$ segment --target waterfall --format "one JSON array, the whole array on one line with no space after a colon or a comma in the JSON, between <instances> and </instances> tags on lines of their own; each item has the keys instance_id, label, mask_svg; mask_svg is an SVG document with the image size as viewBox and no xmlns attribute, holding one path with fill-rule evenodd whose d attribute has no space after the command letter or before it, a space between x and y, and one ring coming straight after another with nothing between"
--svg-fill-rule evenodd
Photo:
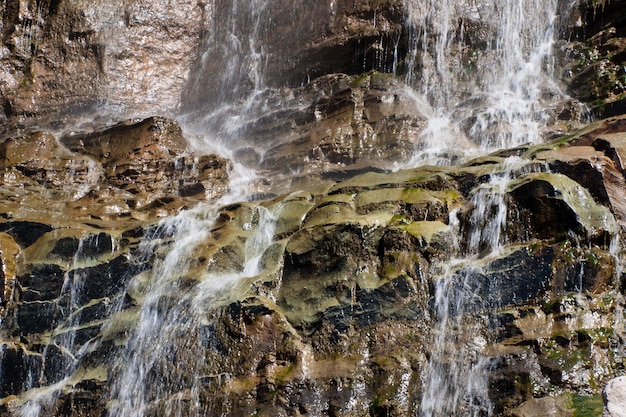
<instances>
[{"instance_id":1,"label":"waterfall","mask_svg":"<svg viewBox=\"0 0 626 417\"><path fill-rule=\"evenodd\" d=\"M427 162L450 163L446 158L461 144L468 143L464 151L473 156L498 149L518 146L527 143L537 143L543 140L551 109L566 96L554 80L555 65L552 50L555 39L558 14L569 12L558 8L558 1L508 0L499 2L481 1L444 1L407 0L410 49L405 77L408 83L427 99L433 109L411 165ZM446 145L441 149L442 140Z\"/></svg>"},{"instance_id":2,"label":"waterfall","mask_svg":"<svg viewBox=\"0 0 626 417\"><path fill-rule=\"evenodd\" d=\"M481 1L435 1L409 0L407 4L411 47L405 76L409 84L430 103L432 109L411 164L435 163L446 164L495 150L544 141L551 108L565 95L554 81L554 65L552 51L558 12L558 1L508 0L499 2ZM481 264L501 251L506 242L507 206L504 198L511 173L521 162L514 158L506 162L502 173L492 174L490 181L475 189L468 239L468 253L447 267L443 275L436 282L433 308L436 322L432 336L432 351L421 378L423 384L420 411L421 417L433 417L457 415L478 417L492 415L487 374L492 362L483 352L489 341L484 329L489 326L489 318L474 311L484 288L477 278L483 274ZM498 298L498 282L488 283L494 299ZM463 154L455 156L460 146ZM470 26L473 37L468 36Z\"/></svg>"},{"instance_id":3,"label":"waterfall","mask_svg":"<svg viewBox=\"0 0 626 417\"><path fill-rule=\"evenodd\" d=\"M511 180L520 175L546 169L515 157L509 157L503 162L500 170L491 174L490 180L473 191L473 208L470 215L470 229L467 233L467 250L460 253L458 258L443 266L441 277L436 278L433 307L435 324L433 330L430 356L421 378L423 386L419 417L467 416L476 417L492 415L493 408L489 398L489 386L488 373L493 364L485 350L492 341L486 329L496 324L490 316L494 309L502 307L500 300L502 283L497 278L487 277L486 266L501 255L507 242L506 233L507 222L516 219L507 219L508 207L506 196L508 186ZM458 224L458 220L451 218L450 225Z\"/></svg>"},{"instance_id":4,"label":"waterfall","mask_svg":"<svg viewBox=\"0 0 626 417\"><path fill-rule=\"evenodd\" d=\"M125 348L113 367L113 405L111 415L123 417L138 417L157 412L175 416L181 415L196 416L204 415L199 395L200 380L205 366L199 358L206 356L201 338L210 336L202 335L206 314L230 299L229 294L241 280L258 275L261 257L272 242L275 217L266 209L258 207L255 222L245 224L244 229L255 230L245 243L245 260L242 269L198 276L190 273L194 251L209 237L214 212L203 207L198 209L183 212L179 216L165 220L146 241L145 256L159 256L157 247L162 238L172 239L172 246L155 263L146 283L137 283L143 288L128 288L141 296L141 305L136 326L129 333Z\"/></svg>"},{"instance_id":5,"label":"waterfall","mask_svg":"<svg viewBox=\"0 0 626 417\"><path fill-rule=\"evenodd\" d=\"M123 296L114 303L101 330L102 338L93 339L85 344L76 342L80 314L86 307L78 308L82 292L81 280L90 279L89 274L67 273L63 287L68 299L67 322L60 328L55 342L48 345L43 353L44 358L49 349L60 349L68 355L65 363L57 363L56 382L42 389L35 388L40 377L36 375L25 383L30 393L16 410L18 416L29 417L46 415L65 386L75 383L76 373L93 351L99 349L111 339L120 337L118 332L127 325L131 316L134 324L124 332L124 346L111 360L110 380L111 398L109 415L118 417L137 417L158 414L172 416L204 416L206 403L202 403L199 394L208 365L198 359L206 356L207 340L213 337L210 333L209 313L233 300L242 282L259 274L264 253L273 242L273 231L278 215L261 206L252 206L249 222L241 225L241 233L247 237L243 248L244 260L242 265L234 265L230 270L210 272L198 270L197 259L210 239L215 220L219 215L219 207L231 199L239 201L243 196L229 195L214 205L202 205L165 219L146 234L135 257L136 263L151 262L152 268L129 281ZM74 261L79 266L89 262L89 258L82 258L83 250L79 250ZM43 372L38 364L26 365L33 372ZM56 357L49 357L47 363L52 364Z\"/></svg>"},{"instance_id":6,"label":"waterfall","mask_svg":"<svg viewBox=\"0 0 626 417\"><path fill-rule=\"evenodd\" d=\"M400 39L381 39L371 46L375 53L371 60L364 54L352 63L362 71L374 70L396 74L407 83L402 94L411 97L416 108L426 116L427 125L416 138L413 157L405 161L395 161L395 168L431 164L451 165L494 150L543 141L549 134L548 125L554 121L556 108L569 98L555 79L556 65L553 51L560 16L569 13L570 6L556 0L508 0L504 2L435 0L404 0L406 19L402 61L398 56ZM211 2L206 13L212 19L202 43L202 50L181 100L181 120L197 139L191 140L199 147L214 147L217 141L231 152L252 147L262 160L273 139L265 136L263 144L254 139L258 121L303 110L312 104L288 92L293 83L290 65L298 59L299 50L315 40L312 34L343 23L336 21L338 2L332 1L326 6L300 0L287 7L278 0L257 0L250 2ZM292 42L284 42L276 33L282 29ZM376 13L372 24L376 27Z\"/></svg>"},{"instance_id":7,"label":"waterfall","mask_svg":"<svg viewBox=\"0 0 626 417\"><path fill-rule=\"evenodd\" d=\"M63 393L79 382L94 380L106 386L107 412L110 417L184 416L199 417L215 413L207 386L224 377L208 359L215 344L215 314L240 298L266 273L264 259L278 238L286 242L303 229L334 226L344 213L358 212L359 227L371 227L374 234L388 226L403 237L412 223L432 223L437 239L440 228L456 238L436 243L450 251L445 255L417 254L399 256L403 275L379 277L382 273L363 267L356 273L369 277L340 277L350 284L354 306L358 295L387 291L392 299L398 292L415 293L415 274L432 298L422 317L426 334L412 335L428 348L418 366L403 357L371 365L376 358L365 341L353 359L355 378L334 379L338 404L345 395L344 412L359 414L371 390L365 375L382 374L394 366L403 372L393 396L402 413L409 409L421 417L488 417L495 413L490 397L489 374L495 365L489 351L495 319L491 313L507 303L501 299L502 274L494 273L495 265L511 250L507 228L511 220L509 186L520 176L549 169L518 156L494 156L492 166L469 180L469 190L441 189L445 174L432 180L431 189L417 189L427 182L415 179L416 189L391 182L364 186L357 182L334 188L324 181L334 177L321 168L306 186L320 185L321 193L295 197L288 221L302 220L292 229L278 231L282 207L274 201L257 201L257 191L279 192L258 183L272 181L277 172L261 173L261 163L271 145L253 137L259 121L274 115L286 118L315 106L298 96L311 74L288 74L288 61L299 45L290 45L291 37L305 43L312 41L306 31L343 24L334 17L348 2L339 1L215 0L199 2L210 21L201 36L198 57L186 84L177 117L185 129L190 149L204 155L213 151L232 160L228 194L215 202L195 201L193 209L181 204L179 212L154 223L140 222L145 229L123 231L137 238L119 254L116 235L88 234L78 240L74 257L69 261L59 297L44 302L54 304L59 322L37 342L42 351L30 352L23 366L29 372L14 406L15 416L30 417L47 415ZM393 92L379 99L381 108L395 101L400 90L426 119L415 138L411 158L383 167L390 169L459 164L500 149L540 143L549 137L557 105L568 99L556 80L553 50L561 7L572 7L559 0L404 0L405 33L396 39L381 39L375 46L373 65L365 54L358 57L358 70L382 71L394 77ZM284 360L288 383L293 367L301 371L301 379L288 389L313 385L312 394L302 395L302 415L322 416L332 411L315 385L319 374L332 380L332 371L316 369L315 345L306 338L318 329L296 328L277 307L279 296L270 295L283 333L296 339L300 352ZM84 284L96 274L88 268L115 255L129 271L109 277L119 292L86 296ZM332 293L315 314L344 313L344 283L322 290ZM84 188L67 192L75 200L87 197L105 171L92 162ZM425 204L425 215L417 221L422 195L434 190L455 195L435 198ZM364 119L365 109L351 109L343 130ZM336 82L352 92L358 83L353 73ZM295 242L294 258L318 247ZM111 19L123 27L121 2L117 0ZM371 211L396 210L384 225ZM333 88L320 88L309 97L329 99ZM349 337L333 328L329 318L325 331L338 339ZM97 369L89 368L95 354L109 355ZM416 232L411 238L428 247L428 238ZM243 162L237 159L251 148L253 162ZM449 218L442 220L431 212L450 209ZM456 199L468 202L468 207L449 209ZM582 294L584 268L580 263L578 289ZM321 231L298 239L326 239ZM377 310L361 321L376 324ZM317 107L306 123L319 123ZM402 208L394 208L395 196L403 194ZM612 242L611 253L619 257L618 239ZM0 344L0 360L12 346ZM409 282L403 290L394 287L401 278ZM366 238L359 235L354 246L366 246ZM286 26L290 32L280 36L273 31ZM232 246L215 243L220 239L232 239ZM401 251L414 248L408 237ZM373 199L358 207L356 199ZM346 227L347 241L355 233ZM343 247L324 242L331 250ZM89 370L90 379L77 376ZM98 319L82 320L89 313Z\"/></svg>"},{"instance_id":8,"label":"waterfall","mask_svg":"<svg viewBox=\"0 0 626 417\"><path fill-rule=\"evenodd\" d=\"M265 52L267 46L263 36L268 31L271 18L267 9L268 0L240 1L236 0L231 2L212 2L209 14L211 18L210 30L205 40L204 50L201 54L195 76L189 89L191 96L184 98L184 105L189 106L193 103L201 108L199 117L203 125L211 126L215 132L234 133L241 127L245 118L252 107L262 105L257 99L266 87L265 78L265 69L269 58Z\"/></svg>"}]
</instances>

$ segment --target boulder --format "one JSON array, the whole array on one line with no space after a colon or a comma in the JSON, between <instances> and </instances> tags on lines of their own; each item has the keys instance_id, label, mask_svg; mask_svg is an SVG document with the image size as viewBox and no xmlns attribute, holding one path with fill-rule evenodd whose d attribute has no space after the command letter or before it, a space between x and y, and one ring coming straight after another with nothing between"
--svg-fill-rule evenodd
<instances>
[{"instance_id":1,"label":"boulder","mask_svg":"<svg viewBox=\"0 0 626 417\"><path fill-rule=\"evenodd\" d=\"M126 203L132 208L141 208L151 203L161 205L156 200L160 197L190 197L215 199L226 192L229 164L226 160L216 155L194 156L187 151L187 145L180 126L174 120L158 117L153 117L141 121L131 120L103 131L84 134L77 133L62 137L60 141L72 151L95 158L102 165L106 183L112 187L129 193L135 198L129 198Z\"/></svg>"},{"instance_id":2,"label":"boulder","mask_svg":"<svg viewBox=\"0 0 626 417\"><path fill-rule=\"evenodd\" d=\"M624 170L622 159L624 155L626 124L622 115L593 123L588 127L575 135L567 141L571 146L564 146L563 142L549 150L544 150L533 155L536 160L547 161L552 171L566 175L586 188L598 203L609 206L619 224L623 227L626 222L626 205L622 191L625 185Z\"/></svg>"},{"instance_id":3,"label":"boulder","mask_svg":"<svg viewBox=\"0 0 626 417\"><path fill-rule=\"evenodd\" d=\"M571 402L568 396L563 395L556 397L547 397L532 399L525 402L513 411L511 415L513 417L551 417L555 416L564 417L571 417L574 415L574 411L571 407Z\"/></svg>"},{"instance_id":4,"label":"boulder","mask_svg":"<svg viewBox=\"0 0 626 417\"><path fill-rule=\"evenodd\" d=\"M517 225L523 225L521 230L514 227L509 231L514 237L515 241L529 237L536 237L540 239L552 238L558 239L563 237L570 232L582 236L587 239L598 239L602 241L618 232L619 226L611 212L604 206L597 204L589 192L577 182L562 174L542 173L533 173L523 175L509 184L508 192L513 199L513 204L509 211L508 219L517 219Z\"/></svg>"},{"instance_id":5,"label":"boulder","mask_svg":"<svg viewBox=\"0 0 626 417\"><path fill-rule=\"evenodd\" d=\"M602 392L605 405L604 417L622 417L626 416L626 377L622 376L623 377L618 377L611 380L607 383Z\"/></svg>"}]
</instances>

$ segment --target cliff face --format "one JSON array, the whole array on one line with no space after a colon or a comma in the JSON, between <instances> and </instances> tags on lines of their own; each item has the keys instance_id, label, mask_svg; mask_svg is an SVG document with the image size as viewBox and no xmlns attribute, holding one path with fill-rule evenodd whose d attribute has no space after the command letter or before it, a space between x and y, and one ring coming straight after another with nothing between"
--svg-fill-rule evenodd
<instances>
[{"instance_id":1,"label":"cliff face","mask_svg":"<svg viewBox=\"0 0 626 417\"><path fill-rule=\"evenodd\" d=\"M45 0L41 1L6 2L1 6L2 22L2 97L4 126L49 126L62 127L75 124L81 113L92 119L95 111L145 115L162 114L175 109L197 52L199 38L206 27L204 3L195 2L113 1L104 3L94 1L80 2Z\"/></svg>"},{"instance_id":2,"label":"cliff face","mask_svg":"<svg viewBox=\"0 0 626 417\"><path fill-rule=\"evenodd\" d=\"M4 140L0 145L0 302L0 408L7 416L203 415L328 416L490 415L517 416L602 414L602 387L624 372L624 263L626 120L623 115L623 1L583 3L561 22L561 80L573 97L551 101L545 141L466 159L474 145L468 141L455 143L446 156L454 164L389 170L395 161L406 167L415 150L433 145L423 139L434 111L397 75L408 62L411 42L420 41L407 21L406 3L393 1L340 1L261 8L253 2L41 2L2 3L2 87ZM466 85L474 82L491 28L464 21L457 52ZM206 149L203 128L222 139L242 135L229 160ZM215 115L220 126L197 117L226 105L253 103L238 114L244 122L228 132L229 113ZM250 181L244 194L234 194L242 163L265 175ZM228 54L210 48L228 40L255 39ZM223 82L212 82L221 69L237 62L237 74ZM109 123L113 116L168 114ZM583 127L585 102L598 119ZM259 51L273 60L254 61Z\"/></svg>"}]
</instances>

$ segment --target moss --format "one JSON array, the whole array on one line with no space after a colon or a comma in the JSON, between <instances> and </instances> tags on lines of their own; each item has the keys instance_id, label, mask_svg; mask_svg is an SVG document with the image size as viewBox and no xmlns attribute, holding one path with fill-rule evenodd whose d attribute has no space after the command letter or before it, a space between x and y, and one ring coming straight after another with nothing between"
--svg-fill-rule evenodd
<instances>
[{"instance_id":1,"label":"moss","mask_svg":"<svg viewBox=\"0 0 626 417\"><path fill-rule=\"evenodd\" d=\"M599 260L596 254L595 254L591 252L587 254L587 262L591 265L595 267L597 267L599 264Z\"/></svg>"},{"instance_id":2,"label":"moss","mask_svg":"<svg viewBox=\"0 0 626 417\"><path fill-rule=\"evenodd\" d=\"M603 410L603 402L601 396L599 395L587 397L588 396L582 396L577 394L573 394L571 398L572 403L572 407L574 411L573 417L598 417L602 416Z\"/></svg>"},{"instance_id":3,"label":"moss","mask_svg":"<svg viewBox=\"0 0 626 417\"><path fill-rule=\"evenodd\" d=\"M375 72L367 72L357 75L354 79L350 81L350 87L354 88L363 87L363 84L369 81L370 76Z\"/></svg>"},{"instance_id":4,"label":"moss","mask_svg":"<svg viewBox=\"0 0 626 417\"><path fill-rule=\"evenodd\" d=\"M382 272L382 278L390 279L399 276L402 272L400 268L393 264L388 264L383 267Z\"/></svg>"},{"instance_id":5,"label":"moss","mask_svg":"<svg viewBox=\"0 0 626 417\"><path fill-rule=\"evenodd\" d=\"M295 365L293 364L289 364L289 365L281 369L275 373L274 377L275 383L279 386L285 386L287 381L290 379L295 369Z\"/></svg>"},{"instance_id":6,"label":"moss","mask_svg":"<svg viewBox=\"0 0 626 417\"><path fill-rule=\"evenodd\" d=\"M385 388L379 388L376 392L374 397L371 402L369 407L371 415L381 415L380 412L384 412L385 406L389 401L393 400L394 396L397 391L397 387L393 385L390 385Z\"/></svg>"},{"instance_id":7,"label":"moss","mask_svg":"<svg viewBox=\"0 0 626 417\"><path fill-rule=\"evenodd\" d=\"M406 225L410 223L411 222L406 216L399 214L395 214L392 218L389 223L389 225Z\"/></svg>"},{"instance_id":8,"label":"moss","mask_svg":"<svg viewBox=\"0 0 626 417\"><path fill-rule=\"evenodd\" d=\"M414 237L424 241L427 244L431 242L434 236L447 230L448 230L448 226L442 222L436 221L417 221L409 224L400 226L401 230L405 231Z\"/></svg>"}]
</instances>

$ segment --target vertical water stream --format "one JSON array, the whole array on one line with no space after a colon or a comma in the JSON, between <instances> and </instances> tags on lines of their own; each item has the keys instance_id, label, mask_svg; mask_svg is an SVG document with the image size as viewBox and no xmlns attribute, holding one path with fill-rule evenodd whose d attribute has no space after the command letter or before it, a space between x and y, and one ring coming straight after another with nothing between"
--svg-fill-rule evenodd
<instances>
[{"instance_id":1,"label":"vertical water stream","mask_svg":"<svg viewBox=\"0 0 626 417\"><path fill-rule=\"evenodd\" d=\"M541 165L535 165L516 157L510 157L503 162L500 170L491 174L489 181L473 190L473 208L469 216L471 228L467 232L466 250L460 251L458 257L444 266L441 275L435 282L433 309L436 324L431 335L432 349L421 379L423 385L419 416L424 417L463 416L479 417L491 415L493 410L489 397L488 371L492 365L490 358L485 353L485 349L491 341L486 329L492 326L490 315L493 309L499 307L500 289L501 283L489 278L485 280L480 278L486 276L483 268L492 260L498 259L507 242L506 231L508 210L506 196L508 186L511 180L520 175L544 169ZM450 225L458 224L456 212L451 214ZM456 235L464 235L460 230ZM458 241L456 246L464 246Z\"/></svg>"},{"instance_id":2,"label":"vertical water stream","mask_svg":"<svg viewBox=\"0 0 626 417\"><path fill-rule=\"evenodd\" d=\"M553 46L556 34L556 24L559 14L569 12L558 8L557 0L541 1L536 0L476 1L444 1L407 0L410 47L409 64L405 75L408 83L427 99L433 109L421 139L421 145L411 164L427 162L450 163L446 158L455 147L463 146L466 153L475 155L492 150L539 142L543 139L551 107L565 96L554 79Z\"/></svg>"},{"instance_id":3,"label":"vertical water stream","mask_svg":"<svg viewBox=\"0 0 626 417\"><path fill-rule=\"evenodd\" d=\"M155 256L154 266L143 282L137 282L128 289L133 297L141 297L141 305L135 327L128 332L125 348L113 367L113 405L110 411L111 415L122 417L137 417L159 413L170 416L204 416L199 396L199 380L203 374L204 364L199 358L205 357L204 346L201 342L203 324L208 313L229 298L229 291L236 287L241 279L255 276L259 271L259 261L265 250L272 242L275 217L264 208L258 208L256 221L248 226L252 233L245 245L245 261L240 270L201 276L191 273L196 251L209 237L213 221L217 214L214 209L200 207L164 221L146 240L145 256ZM159 254L163 238L171 241L165 253Z\"/></svg>"},{"instance_id":4,"label":"vertical water stream","mask_svg":"<svg viewBox=\"0 0 626 417\"><path fill-rule=\"evenodd\" d=\"M432 1L410 0L408 20L411 32L410 64L406 75L407 81L432 105L432 112L412 164L430 163L449 164L454 147L464 147L464 157L481 154L498 149L540 142L545 134L550 107L564 95L554 81L553 45L558 14L557 1L515 0L495 1ZM520 161L511 160L505 163L503 171L492 175L490 181L475 190L466 253L447 267L436 283L433 309L436 322L431 336L432 350L422 376L422 393L419 414L423 417L464 416L490 416L493 411L489 398L489 385L487 377L490 361L482 352L489 341L484 331L490 320L475 311L486 300L481 300L481 285L475 282L488 258L497 256L506 242L507 208L504 196L511 172ZM489 289L497 300L498 284L493 282Z\"/></svg>"}]
</instances>

